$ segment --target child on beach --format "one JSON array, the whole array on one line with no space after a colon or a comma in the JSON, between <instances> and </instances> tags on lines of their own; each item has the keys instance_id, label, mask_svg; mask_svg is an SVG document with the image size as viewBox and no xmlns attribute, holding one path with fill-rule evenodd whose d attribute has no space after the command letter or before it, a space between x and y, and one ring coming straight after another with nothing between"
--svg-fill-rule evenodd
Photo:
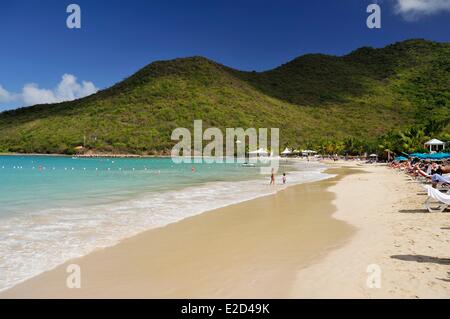
<instances>
[{"instance_id":1,"label":"child on beach","mask_svg":"<svg viewBox=\"0 0 450 319\"><path fill-rule=\"evenodd\" d=\"M272 167L271 174L271 178L270 185L275 185L275 172L273 168Z\"/></svg>"}]
</instances>

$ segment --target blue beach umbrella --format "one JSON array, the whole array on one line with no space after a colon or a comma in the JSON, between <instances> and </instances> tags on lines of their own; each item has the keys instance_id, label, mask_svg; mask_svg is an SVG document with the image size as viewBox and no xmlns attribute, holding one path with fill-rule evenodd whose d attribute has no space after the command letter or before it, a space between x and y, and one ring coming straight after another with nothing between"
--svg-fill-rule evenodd
<instances>
[{"instance_id":1,"label":"blue beach umbrella","mask_svg":"<svg viewBox=\"0 0 450 319\"><path fill-rule=\"evenodd\" d=\"M421 159L426 159L428 158L428 154L418 153L413 153L408 156L412 157L415 157Z\"/></svg>"},{"instance_id":2,"label":"blue beach umbrella","mask_svg":"<svg viewBox=\"0 0 450 319\"><path fill-rule=\"evenodd\" d=\"M433 154L430 154L429 157L430 159L441 160L445 159L450 158L450 153L437 153Z\"/></svg>"},{"instance_id":3,"label":"blue beach umbrella","mask_svg":"<svg viewBox=\"0 0 450 319\"><path fill-rule=\"evenodd\" d=\"M399 161L399 162L403 161L407 161L408 159L407 158L402 156L399 156L395 158L395 161Z\"/></svg>"},{"instance_id":4,"label":"blue beach umbrella","mask_svg":"<svg viewBox=\"0 0 450 319\"><path fill-rule=\"evenodd\" d=\"M412 157L414 157L425 160L425 159L434 160L441 160L445 159L450 158L450 153L440 153L428 154L418 153L414 153L409 155Z\"/></svg>"}]
</instances>

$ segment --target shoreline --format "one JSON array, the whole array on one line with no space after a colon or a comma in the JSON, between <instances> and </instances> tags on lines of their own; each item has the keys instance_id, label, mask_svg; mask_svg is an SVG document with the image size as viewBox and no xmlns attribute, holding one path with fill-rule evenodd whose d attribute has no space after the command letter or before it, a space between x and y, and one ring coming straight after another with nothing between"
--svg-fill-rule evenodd
<instances>
[{"instance_id":1,"label":"shoreline","mask_svg":"<svg viewBox=\"0 0 450 319\"><path fill-rule=\"evenodd\" d=\"M342 163L329 163L325 173L338 174L332 178L314 182L289 186L276 193L206 212L157 229L152 229L125 240L114 246L95 251L83 257L71 260L61 266L32 278L0 293L1 298L252 298L450 298L450 278L449 267L450 222L446 214L429 214L421 207L426 197L419 185L385 166L353 165ZM67 276L66 267L75 263L81 267L82 289L68 289L66 285ZM379 272L379 286L372 287L368 280L374 268Z\"/></svg>"},{"instance_id":2,"label":"shoreline","mask_svg":"<svg viewBox=\"0 0 450 319\"><path fill-rule=\"evenodd\" d=\"M172 237L179 237L188 230L191 234L196 230L215 227L215 230L207 230L201 235L206 236L205 241L213 240L209 236L220 233L229 240L230 236L227 232L233 232L232 228L222 228L218 221L224 221L228 224L234 225L237 220L244 220L250 230L247 230L251 248L259 251L267 249L254 242L256 237L264 241L265 235L270 229L267 219L257 222L256 227L253 221L246 216L254 214L255 206L264 211L264 215L273 222L277 222L277 214L281 210L273 207L273 200L278 201L280 197L289 200L288 210L290 219L305 218L305 216L295 214L295 199L301 194L305 195L305 190L314 189L316 200L308 204L316 207L310 211L321 211L325 213L321 216L322 222L337 223L348 231L350 231L345 224L334 220L330 217L333 211L331 203L331 197L327 200L328 204L324 205L323 195L330 183L334 183L341 178L342 174L325 180L288 186L274 194L260 197L203 213L160 228L152 229L122 241L114 246L94 251L90 254L70 261L54 269L38 275L0 293L0 298L23 297L37 298L58 297L67 298L86 297L90 298L105 297L133 297L140 298L144 297L158 298L164 296L169 298L176 297L190 297L195 296L208 298L226 296L234 296L232 286L227 293L214 291L202 294L200 289L196 294L194 287L197 286L193 283L185 285L190 287L183 294L175 293L170 293L171 288L165 287L167 291L147 291L138 287L129 287L127 294L103 293L97 290L94 293L92 289L68 290L64 286L66 274L65 267L72 263L80 263L82 269L88 268L87 272L92 273L92 277L99 277L91 286L105 285L105 291L110 291L110 288L106 288L108 279L99 274L97 265L110 258L111 253L118 252L115 261L120 263L121 256L136 247L142 248L141 240L147 243L143 246L152 245L153 254L169 259L177 257L168 255L159 247L149 243L155 241L164 246L171 245L164 242L172 243L173 247L166 249L169 251L175 249L180 254L184 255L184 250L191 250L201 259L203 249L208 250L212 247L205 247L204 242L198 242L198 237L194 247L187 247L181 252L172 241ZM299 260L300 256L295 257L292 261L292 254L284 258L287 264L283 263L281 269L288 264L292 270L290 279L285 282L285 289L274 294L277 295L281 293L288 297L288 287L295 273L293 269L311 257L317 254L310 249L304 249L308 252L303 255L303 259ZM141 277L150 276L163 287L172 280L173 275L163 280L163 274L153 277L162 269L153 267L152 273L145 272ZM129 269L131 273L135 272L136 265L147 264L148 260L136 253L134 262L115 269L119 272L123 269ZM204 274L206 269L217 267L216 262L204 260L205 264L199 266ZM322 245L327 241L330 249L336 244L327 237L325 241L320 239L317 245ZM244 250L238 250L234 258L249 258ZM259 292L261 287L254 291L240 294L241 297L250 297ZM227 258L219 250L213 253L220 256L222 263L227 263ZM285 241L281 236L281 230L277 228L270 231L278 235L279 240ZM236 250L236 243L230 242L228 246L230 251ZM122 273L120 277L129 282L131 275ZM301 237L301 233L289 232L292 238ZM269 258L260 252L252 258ZM252 268L258 267L252 262L248 262L246 266ZM240 270L228 279L222 278L223 282L230 281ZM188 264L195 263L186 257L183 261ZM266 276L266 271L262 271L258 280ZM170 267L171 263L167 262L163 268ZM284 223L282 227L292 227ZM225 267L224 272L231 271ZM243 232L236 234L237 238ZM271 259L271 263L278 263ZM315 219L314 215L308 217ZM127 247L124 252L122 247ZM329 192L327 196L333 196ZM306 226L308 222L300 226ZM198 225L206 225L204 228ZM164 237L163 241L158 237ZM185 242L190 238L184 238ZM207 277L213 277L212 273ZM283 245L290 245L288 242ZM282 206L282 202L277 204ZM235 216L232 220L230 216ZM192 272L196 272L195 267ZM263 261L262 265L267 264Z\"/></svg>"},{"instance_id":3,"label":"shoreline","mask_svg":"<svg viewBox=\"0 0 450 319\"><path fill-rule=\"evenodd\" d=\"M71 217L67 214L68 220L63 216L50 214L46 220L47 225L35 225L58 230L60 221L70 230L61 236L49 234L41 239L40 227L32 228L27 223L25 218L16 221L14 227L20 230L12 234L19 238L36 237L36 243L28 241L28 245L23 249L19 246L12 246L9 241L5 243L4 256L10 256L11 260L5 259L2 263L4 270L0 277L2 285L0 291L4 291L22 282L54 268L73 258L79 258L99 249L115 246L125 239L130 238L150 229L156 228L216 209L266 196L298 183L305 183L331 177L322 173L325 166L314 163L307 165L293 163L288 174L289 183L285 185L269 186L263 177L259 175L246 179L234 181L210 181L197 185L182 185L177 188L166 190L162 192L146 192L130 197L115 200L111 199L106 203L87 206L86 213L74 208L75 215ZM61 239L54 242L45 239L48 237L53 239ZM27 250L33 255L26 255ZM34 266L34 259L39 263ZM92 215L90 211L99 213Z\"/></svg>"}]
</instances>

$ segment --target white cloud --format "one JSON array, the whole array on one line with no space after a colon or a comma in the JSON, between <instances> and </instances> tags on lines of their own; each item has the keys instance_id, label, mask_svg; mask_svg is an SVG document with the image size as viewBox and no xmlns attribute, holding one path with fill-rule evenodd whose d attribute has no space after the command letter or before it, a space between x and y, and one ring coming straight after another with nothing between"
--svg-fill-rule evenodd
<instances>
[{"instance_id":1,"label":"white cloud","mask_svg":"<svg viewBox=\"0 0 450 319\"><path fill-rule=\"evenodd\" d=\"M35 83L26 84L23 88L21 93L10 93L0 85L0 103L16 102L21 103L25 106L40 104L54 103L73 100L87 96L96 93L98 89L92 82L84 81L79 83L74 75L68 74L64 74L60 82L55 89L47 89L41 88Z\"/></svg>"},{"instance_id":2,"label":"white cloud","mask_svg":"<svg viewBox=\"0 0 450 319\"><path fill-rule=\"evenodd\" d=\"M26 84L22 90L21 98L25 105L30 105L50 103L54 103L58 101L53 91L46 89L40 89L37 84Z\"/></svg>"},{"instance_id":3,"label":"white cloud","mask_svg":"<svg viewBox=\"0 0 450 319\"><path fill-rule=\"evenodd\" d=\"M61 81L58 86L56 94L56 98L63 101L72 100L82 97L90 95L97 92L98 90L92 82L88 82L84 81L80 84L77 82L77 78L70 74L64 74Z\"/></svg>"},{"instance_id":4,"label":"white cloud","mask_svg":"<svg viewBox=\"0 0 450 319\"><path fill-rule=\"evenodd\" d=\"M407 19L415 19L421 16L426 15L430 15L446 11L450 13L450 0L396 0L396 12L402 16Z\"/></svg>"},{"instance_id":5,"label":"white cloud","mask_svg":"<svg viewBox=\"0 0 450 319\"><path fill-rule=\"evenodd\" d=\"M12 94L6 90L0 85L0 103L5 103L10 102L14 100L14 98Z\"/></svg>"}]
</instances>

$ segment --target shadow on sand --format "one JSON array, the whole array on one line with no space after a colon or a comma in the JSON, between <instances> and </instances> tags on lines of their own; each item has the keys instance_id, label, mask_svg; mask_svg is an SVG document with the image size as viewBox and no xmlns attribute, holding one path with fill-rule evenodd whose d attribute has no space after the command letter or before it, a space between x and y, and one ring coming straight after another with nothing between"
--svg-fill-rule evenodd
<instances>
[{"instance_id":1,"label":"shadow on sand","mask_svg":"<svg viewBox=\"0 0 450 319\"><path fill-rule=\"evenodd\" d=\"M399 210L399 213L424 213L429 214L428 210L426 209L405 209L403 210Z\"/></svg>"},{"instance_id":2,"label":"shadow on sand","mask_svg":"<svg viewBox=\"0 0 450 319\"><path fill-rule=\"evenodd\" d=\"M438 278L437 279L445 282L449 282L450 284L450 279Z\"/></svg>"},{"instance_id":3,"label":"shadow on sand","mask_svg":"<svg viewBox=\"0 0 450 319\"><path fill-rule=\"evenodd\" d=\"M437 279L445 282L449 282L450 284L450 272L447 272L448 278L435 278Z\"/></svg>"},{"instance_id":4,"label":"shadow on sand","mask_svg":"<svg viewBox=\"0 0 450 319\"><path fill-rule=\"evenodd\" d=\"M400 260L405 261L413 261L421 263L434 263L444 265L450 265L450 258L441 258L428 256L420 255L392 255L391 258Z\"/></svg>"}]
</instances>

